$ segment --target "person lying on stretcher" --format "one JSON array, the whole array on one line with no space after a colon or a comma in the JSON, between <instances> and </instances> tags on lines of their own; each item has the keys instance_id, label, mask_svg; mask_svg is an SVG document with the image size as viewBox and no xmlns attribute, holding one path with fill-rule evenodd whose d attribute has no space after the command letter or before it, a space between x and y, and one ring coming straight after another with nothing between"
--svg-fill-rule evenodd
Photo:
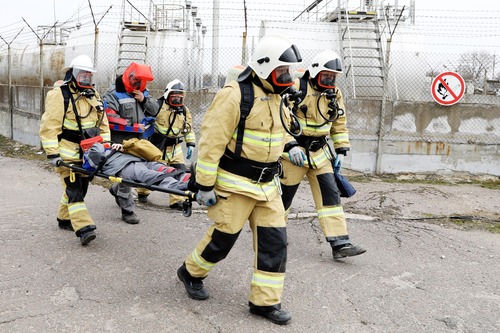
<instances>
[{"instance_id":1,"label":"person lying on stretcher","mask_svg":"<svg viewBox=\"0 0 500 333\"><path fill-rule=\"evenodd\" d=\"M163 188L180 190L182 191L189 190L194 187L189 182L192 174L183 170L177 170L162 163L158 162L149 162L139 157L129 154L123 152L123 148L121 144L113 143L111 144L96 142L84 153L83 160L83 167L90 172L96 169L106 175L120 177L125 180L152 185L156 185Z\"/></svg>"}]
</instances>

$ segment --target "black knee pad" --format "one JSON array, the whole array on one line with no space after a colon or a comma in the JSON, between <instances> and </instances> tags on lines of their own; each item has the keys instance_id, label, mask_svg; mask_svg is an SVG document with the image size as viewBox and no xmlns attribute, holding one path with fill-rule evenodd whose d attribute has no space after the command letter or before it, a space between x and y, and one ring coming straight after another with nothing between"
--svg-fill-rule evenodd
<instances>
[{"instance_id":1,"label":"black knee pad","mask_svg":"<svg viewBox=\"0 0 500 333\"><path fill-rule=\"evenodd\" d=\"M333 173L326 173L317 176L322 198L322 202L323 206L334 206L342 204L340 198L340 193L336 184L335 179Z\"/></svg>"},{"instance_id":2,"label":"black knee pad","mask_svg":"<svg viewBox=\"0 0 500 333\"><path fill-rule=\"evenodd\" d=\"M215 229L213 232L211 241L207 245L201 255L202 258L212 263L216 263L224 259L228 254L232 248L238 237L240 232L234 234L230 234L219 231Z\"/></svg>"},{"instance_id":3,"label":"black knee pad","mask_svg":"<svg viewBox=\"0 0 500 333\"><path fill-rule=\"evenodd\" d=\"M296 193L299 186L299 184L290 186L281 184L282 192L282 200L285 210L287 210L291 205L294 197Z\"/></svg>"},{"instance_id":4,"label":"black knee pad","mask_svg":"<svg viewBox=\"0 0 500 333\"><path fill-rule=\"evenodd\" d=\"M287 253L287 244L286 227L257 227L257 237L258 241L257 254L257 269L268 272L284 273L286 269Z\"/></svg>"}]
</instances>

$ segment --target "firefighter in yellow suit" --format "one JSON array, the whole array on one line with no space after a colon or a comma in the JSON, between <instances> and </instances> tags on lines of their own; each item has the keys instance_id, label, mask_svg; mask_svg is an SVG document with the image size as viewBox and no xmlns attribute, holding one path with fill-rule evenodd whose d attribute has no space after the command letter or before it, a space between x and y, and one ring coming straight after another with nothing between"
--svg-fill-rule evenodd
<instances>
[{"instance_id":1,"label":"firefighter in yellow suit","mask_svg":"<svg viewBox=\"0 0 500 333\"><path fill-rule=\"evenodd\" d=\"M176 79L167 84L164 94L158 101L161 106L156 118L155 125L155 131L149 140L163 152L162 160L168 165L177 169L186 170L186 167L181 143L185 140L187 149L186 154L187 160L191 159L196 142L196 138L192 126L192 115L188 108L184 104L186 93L183 82ZM170 195L169 206L173 209L178 209L182 210L182 202L185 198L175 195ZM139 193L138 198L139 202L146 203L149 192Z\"/></svg>"},{"instance_id":2,"label":"firefighter in yellow suit","mask_svg":"<svg viewBox=\"0 0 500 333\"><path fill-rule=\"evenodd\" d=\"M283 155L282 196L284 206L288 215L292 201L301 181L307 176L310 185L322 231L332 248L333 259L338 259L362 254L366 251L362 246L352 244L347 231L346 221L340 199L340 194L336 184L331 160L340 169L341 163L344 157L350 149L344 102L341 91L335 86L335 77L342 72L340 57L333 51L325 50L317 55L301 78L296 79L295 88L302 91L304 97L298 108L297 114L298 120L302 127L302 134L298 137L290 138ZM335 151L336 159L327 142L328 137L332 140Z\"/></svg>"},{"instance_id":3,"label":"firefighter in yellow suit","mask_svg":"<svg viewBox=\"0 0 500 333\"><path fill-rule=\"evenodd\" d=\"M183 283L190 298L201 300L208 299L208 294L202 281L216 264L225 258L233 246L248 219L253 234L254 266L249 299L250 312L268 319L277 324L287 324L292 316L280 307L284 284L286 261L286 229L284 211L279 192L279 160L285 144L286 132L283 123L288 124L290 120L288 112L284 121L280 120L281 93L294 85L289 66L301 62L299 51L285 36L269 35L262 38L256 47L252 60L236 81L231 81L217 93L202 122L196 173L196 185L199 189L197 202L208 206L208 217L214 222L176 273ZM248 88L252 95L250 112L242 124L241 106L243 95L247 96Z\"/></svg>"},{"instance_id":4,"label":"firefighter in yellow suit","mask_svg":"<svg viewBox=\"0 0 500 333\"><path fill-rule=\"evenodd\" d=\"M95 231L96 227L88 211L84 199L89 185L88 176L78 173L70 173L70 169L58 165L62 161L81 166L82 158L80 144L81 140L101 135L104 140L110 141L110 132L107 118L104 113L103 105L98 93L94 89L92 80L94 71L92 60L87 55L81 55L74 58L68 67L62 68L65 75L64 81L49 91L46 97L45 111L42 116L39 133L42 145L51 164L60 175L63 191L57 215L57 220L60 228L74 231L83 246L96 238Z\"/></svg>"}]
</instances>

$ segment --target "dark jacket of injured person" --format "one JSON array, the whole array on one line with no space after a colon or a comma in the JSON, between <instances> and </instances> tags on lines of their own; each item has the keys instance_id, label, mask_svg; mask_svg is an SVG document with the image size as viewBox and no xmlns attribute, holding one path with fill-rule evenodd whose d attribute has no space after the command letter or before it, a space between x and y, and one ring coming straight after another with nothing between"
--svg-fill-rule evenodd
<instances>
[{"instance_id":1,"label":"dark jacket of injured person","mask_svg":"<svg viewBox=\"0 0 500 333\"><path fill-rule=\"evenodd\" d=\"M95 143L84 155L84 166L89 170L98 168L99 164L104 161L103 165L100 168L100 172L108 176L117 176L129 181L145 184L158 186L166 189L187 190L188 185L188 181L191 175L189 172L178 170L159 162L149 162L139 157L111 149L100 143Z\"/></svg>"}]
</instances>

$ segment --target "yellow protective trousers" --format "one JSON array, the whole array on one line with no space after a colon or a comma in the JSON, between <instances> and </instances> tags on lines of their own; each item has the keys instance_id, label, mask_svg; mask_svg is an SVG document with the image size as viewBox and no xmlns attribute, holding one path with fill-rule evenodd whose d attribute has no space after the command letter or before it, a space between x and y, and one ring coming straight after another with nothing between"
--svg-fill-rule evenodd
<instances>
[{"instance_id":1,"label":"yellow protective trousers","mask_svg":"<svg viewBox=\"0 0 500 333\"><path fill-rule=\"evenodd\" d=\"M205 278L213 267L227 256L248 219L253 236L254 262L253 277L251 283L249 301L258 306L271 306L281 304L281 296L283 291L286 266L287 252L286 227L283 204L279 195L270 201L260 201L235 193L218 193L218 199L217 204L208 208L208 217L214 222L192 252L185 261L188 272L194 277Z\"/></svg>"},{"instance_id":2,"label":"yellow protective trousers","mask_svg":"<svg viewBox=\"0 0 500 333\"><path fill-rule=\"evenodd\" d=\"M296 166L287 160L282 159L283 171L283 176L281 179L283 204L286 211L286 216L288 216L293 199L298 188L305 175L309 182L320 224L323 233L326 239L333 247L350 243L343 209L340 199L340 193L336 184L331 163L328 163L317 169L311 169L307 166L302 167Z\"/></svg>"},{"instance_id":3,"label":"yellow protective trousers","mask_svg":"<svg viewBox=\"0 0 500 333\"><path fill-rule=\"evenodd\" d=\"M61 182L63 187L63 192L59 206L57 217L62 220L70 220L75 233L79 236L79 230L88 226L92 226L95 230L95 225L87 209L84 199L87 193L89 181L87 176L79 173L73 173L70 176L70 169L63 167L59 167L55 169L60 175Z\"/></svg>"}]
</instances>

